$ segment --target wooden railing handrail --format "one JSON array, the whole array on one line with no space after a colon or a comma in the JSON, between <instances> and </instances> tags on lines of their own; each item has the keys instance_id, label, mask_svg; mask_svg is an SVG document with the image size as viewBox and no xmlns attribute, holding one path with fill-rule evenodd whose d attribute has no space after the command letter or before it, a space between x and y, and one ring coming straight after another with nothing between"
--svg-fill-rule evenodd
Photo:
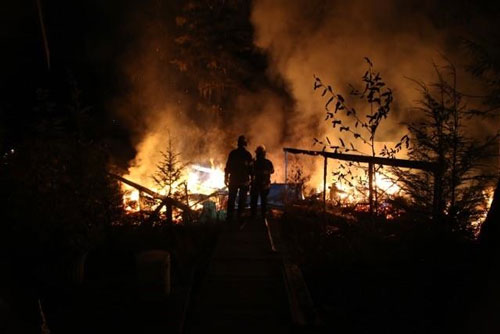
<instances>
[{"instance_id":1,"label":"wooden railing handrail","mask_svg":"<svg viewBox=\"0 0 500 334\"><path fill-rule=\"evenodd\" d=\"M431 162L410 160L404 159L389 158L373 156L350 154L321 151L307 150L292 148L284 148L283 151L294 154L302 154L314 156L321 156L329 158L347 161L385 165L396 167L418 169L433 172L437 169L437 164Z\"/></svg>"}]
</instances>

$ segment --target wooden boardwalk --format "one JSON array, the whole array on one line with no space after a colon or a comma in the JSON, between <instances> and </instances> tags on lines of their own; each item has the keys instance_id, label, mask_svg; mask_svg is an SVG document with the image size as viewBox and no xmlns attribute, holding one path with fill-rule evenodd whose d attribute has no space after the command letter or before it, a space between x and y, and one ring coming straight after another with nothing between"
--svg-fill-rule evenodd
<instances>
[{"instance_id":1,"label":"wooden boardwalk","mask_svg":"<svg viewBox=\"0 0 500 334\"><path fill-rule=\"evenodd\" d=\"M242 230L236 226L228 227L221 235L219 239L206 275L198 292L193 301L185 328L185 333L289 333L292 329L289 304L283 276L283 263L280 255L272 251L266 228L264 222L249 221Z\"/></svg>"}]
</instances>

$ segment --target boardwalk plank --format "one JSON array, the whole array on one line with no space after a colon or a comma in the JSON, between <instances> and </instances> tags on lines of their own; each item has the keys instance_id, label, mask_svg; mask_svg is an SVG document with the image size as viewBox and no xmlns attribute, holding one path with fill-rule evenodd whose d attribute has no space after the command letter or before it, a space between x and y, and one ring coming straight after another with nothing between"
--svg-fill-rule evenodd
<instances>
[{"instance_id":1,"label":"boardwalk plank","mask_svg":"<svg viewBox=\"0 0 500 334\"><path fill-rule=\"evenodd\" d=\"M221 234L205 278L190 310L190 319L186 327L186 333L205 333L209 332L228 333L254 333L258 332L289 333L291 329L291 322L289 308L282 270L283 265L280 255L272 252L264 223L250 222L242 229L232 228Z\"/></svg>"}]
</instances>

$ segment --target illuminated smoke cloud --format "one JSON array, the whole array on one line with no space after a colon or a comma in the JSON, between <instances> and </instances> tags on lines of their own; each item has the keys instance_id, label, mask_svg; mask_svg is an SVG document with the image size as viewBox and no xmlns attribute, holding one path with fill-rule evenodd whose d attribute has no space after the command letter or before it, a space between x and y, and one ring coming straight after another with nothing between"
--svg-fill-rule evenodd
<instances>
[{"instance_id":1,"label":"illuminated smoke cloud","mask_svg":"<svg viewBox=\"0 0 500 334\"><path fill-rule=\"evenodd\" d=\"M121 113L135 135L138 153L133 165L142 170L141 174L144 179L156 163L159 152L167 141L168 131L178 140L178 148L186 160L206 164L211 158L221 166L239 134L246 134L249 138L249 148L252 152L257 145L264 144L277 168L275 180L281 181L283 177L282 162L284 145L312 149L313 137L319 138L331 132L329 123L324 121L324 100L313 92L313 75L317 75L343 94L348 94L348 83L359 84L366 67L363 57L369 57L381 73L387 85L394 90L395 102L389 119L383 122L378 132L378 141L391 142L398 140L406 130L400 123L409 120L408 108L419 98L415 85L407 77L429 82L434 80L433 61L440 62L443 53L454 61L458 58L456 36L464 30L454 31L457 25L451 20L440 25L435 23L439 18L431 19L432 14L440 14L445 10L432 2L412 1L396 1L256 0L252 2L251 21L254 28L254 45L268 56L267 84L252 90L241 89L232 97L234 102L224 123L201 120L192 112L195 108L187 93L172 84L180 73L167 69L172 56L172 38L167 21L175 22L174 17L154 21L148 13L138 14L130 29L138 42L121 58L131 93L125 98L120 97L113 107ZM462 81L467 87L472 85L467 81Z\"/></svg>"},{"instance_id":2,"label":"illuminated smoke cloud","mask_svg":"<svg viewBox=\"0 0 500 334\"><path fill-rule=\"evenodd\" d=\"M257 0L254 4L252 19L256 31L255 44L268 52L272 60L271 76L283 76L290 86L292 94L297 103L293 124L301 135L306 131L311 119L317 118L323 108L324 101L312 92L313 75L317 75L344 94L348 93L348 83L358 84L366 68L363 57L368 57L374 62L376 71L380 71L388 86L394 89L397 104L390 121L385 124L385 140L395 140L403 129L398 123L404 118L404 110L418 97L414 85L404 76L422 80L432 79L433 71L432 62L444 48L445 34L432 27L419 11L404 10L403 6L391 1L374 2L366 1L293 1Z\"/></svg>"}]
</instances>

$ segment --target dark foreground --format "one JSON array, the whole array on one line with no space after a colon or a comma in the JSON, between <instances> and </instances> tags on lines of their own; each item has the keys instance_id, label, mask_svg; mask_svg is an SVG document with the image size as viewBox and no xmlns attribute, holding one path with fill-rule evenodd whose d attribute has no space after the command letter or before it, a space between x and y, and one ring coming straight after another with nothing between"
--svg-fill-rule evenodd
<instances>
[{"instance_id":1,"label":"dark foreground","mask_svg":"<svg viewBox=\"0 0 500 334\"><path fill-rule=\"evenodd\" d=\"M289 333L291 329L291 322L287 297L283 275L281 254L272 252L265 225L262 221L250 221L242 225L228 226L220 236L207 272L198 290L188 317L187 333Z\"/></svg>"},{"instance_id":2,"label":"dark foreground","mask_svg":"<svg viewBox=\"0 0 500 334\"><path fill-rule=\"evenodd\" d=\"M291 211L282 215L276 211L269 221L269 231L263 221L244 220L231 225L219 223L159 231L149 231L154 238L132 231L118 233L110 244L89 254L83 267L83 280L78 284L69 285L62 282L29 287L30 277L8 283L15 286L3 314L10 318L2 320L2 333L40 333L42 318L33 291L40 291L46 324L52 333L318 333L494 333L486 322L495 317L498 276L486 272L477 243L404 225L381 223L352 225L335 220L327 223L307 210ZM146 252L148 257L162 257L167 251L171 257L171 294L165 293L161 266L145 270L137 256ZM272 249L271 238L276 251Z\"/></svg>"}]
</instances>

